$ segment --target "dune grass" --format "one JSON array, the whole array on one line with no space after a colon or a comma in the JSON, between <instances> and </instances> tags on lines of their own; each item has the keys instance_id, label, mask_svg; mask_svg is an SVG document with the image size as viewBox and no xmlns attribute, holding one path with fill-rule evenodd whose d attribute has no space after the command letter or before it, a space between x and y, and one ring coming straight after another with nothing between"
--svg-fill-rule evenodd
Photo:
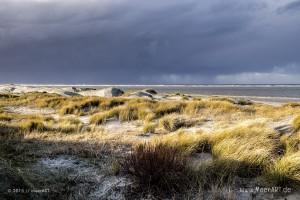
<instances>
[{"instance_id":1,"label":"dune grass","mask_svg":"<svg viewBox=\"0 0 300 200\"><path fill-rule=\"evenodd\" d=\"M248 176L253 176L260 175L266 167L268 167L277 157L279 151L281 147L279 140L279 135L274 131L270 129L263 124L255 124L244 126L239 126L235 128L228 129L215 134L212 138L213 144L212 150L213 156L220 159L233 160L239 162L239 167L238 171L239 175Z\"/></svg>"},{"instance_id":2,"label":"dune grass","mask_svg":"<svg viewBox=\"0 0 300 200\"><path fill-rule=\"evenodd\" d=\"M190 127L194 125L198 122L198 120L192 119L187 118L187 117L174 114L170 114L162 117L159 121L160 126L164 128L166 130L170 132L172 132L184 127Z\"/></svg>"},{"instance_id":3,"label":"dune grass","mask_svg":"<svg viewBox=\"0 0 300 200\"><path fill-rule=\"evenodd\" d=\"M156 124L156 123L145 121L147 122L144 122L143 128L143 132L146 133L155 133L157 125Z\"/></svg>"},{"instance_id":4,"label":"dune grass","mask_svg":"<svg viewBox=\"0 0 300 200\"><path fill-rule=\"evenodd\" d=\"M272 183L282 186L287 186L294 187L300 184L300 151L297 152L288 154L285 155L281 158L276 161L273 166L270 167L269 171L266 176L267 179Z\"/></svg>"},{"instance_id":5,"label":"dune grass","mask_svg":"<svg viewBox=\"0 0 300 200\"><path fill-rule=\"evenodd\" d=\"M176 113L181 113L185 107L186 105L186 104L182 102L173 101L170 101L166 102L161 102L157 104L155 108L153 112L154 112L157 118L159 118L167 114Z\"/></svg>"},{"instance_id":6,"label":"dune grass","mask_svg":"<svg viewBox=\"0 0 300 200\"><path fill-rule=\"evenodd\" d=\"M74 114L81 115L82 113L87 112L94 108L97 108L100 104L100 100L96 99L90 99L92 100L87 100L79 102L74 102L69 105L65 106L61 108L60 113L64 115L67 114Z\"/></svg>"},{"instance_id":7,"label":"dune grass","mask_svg":"<svg viewBox=\"0 0 300 200\"><path fill-rule=\"evenodd\" d=\"M112 118L116 117L114 118L119 118L119 114L120 110L117 106L116 108L110 109L110 110L98 113L95 114L90 117L90 123L93 124L98 124L96 125L104 124L108 119Z\"/></svg>"},{"instance_id":8,"label":"dune grass","mask_svg":"<svg viewBox=\"0 0 300 200\"><path fill-rule=\"evenodd\" d=\"M300 151L300 132L296 132L298 133L295 133L291 135L285 135L280 138L281 139L281 143L283 144L285 148L285 152L286 154L293 153Z\"/></svg>"},{"instance_id":9,"label":"dune grass","mask_svg":"<svg viewBox=\"0 0 300 200\"><path fill-rule=\"evenodd\" d=\"M168 146L172 146L178 148L182 152L183 152L187 155L189 155L196 152L210 152L211 150L211 135L209 134L204 133L200 132L193 134L182 131L173 134L169 134L165 135L155 138L154 137L152 141L155 145L155 143L162 143Z\"/></svg>"},{"instance_id":10,"label":"dune grass","mask_svg":"<svg viewBox=\"0 0 300 200\"><path fill-rule=\"evenodd\" d=\"M119 166L127 173L132 175L145 190L151 189L166 191L179 191L191 184L195 184L203 190L213 190L215 186L222 187L228 185L233 186L236 178L264 178L271 181L265 184L285 185L290 184L296 185L300 182L299 177L299 166L300 134L298 124L298 117L293 121L294 132L281 136L268 123L278 122L292 116L300 115L300 106L293 104L276 107L271 105L238 103L230 98L217 97L188 100L165 100L159 101L135 98L62 97L58 95L35 93L12 97L3 97L0 101L0 106L24 105L34 105L38 107L52 108L61 114L58 119L43 115L24 115L0 111L0 138L6 140L20 138L24 141L28 140L28 148L33 140L54 144L59 147L48 152L63 154L72 152L82 156L100 157L97 144L107 142L121 153L122 162ZM111 117L121 121L128 121L141 120L135 124L143 126L127 134L109 134L104 132L104 128L95 125L104 125ZM200 163L199 167L191 170L189 164L189 159L197 156L203 152L212 154L212 160ZM141 142L140 137L141 132L146 133L161 133L151 135L149 143L139 145L128 155L119 149L123 148L127 150L129 146ZM210 120L215 124L209 132L204 132L206 129L193 133L183 128L200 125L194 128L201 129L202 119ZM84 124L73 114L90 116L90 124ZM253 124L254 118L259 118ZM46 147L42 152L47 152Z\"/></svg>"},{"instance_id":11,"label":"dune grass","mask_svg":"<svg viewBox=\"0 0 300 200\"><path fill-rule=\"evenodd\" d=\"M292 123L293 127L295 130L296 131L298 131L300 128L300 115L296 117L295 118Z\"/></svg>"},{"instance_id":12,"label":"dune grass","mask_svg":"<svg viewBox=\"0 0 300 200\"><path fill-rule=\"evenodd\" d=\"M133 175L139 183L141 187L149 187L154 190L165 191L179 191L183 189L188 185L189 181L187 164L187 160L185 156L180 152L178 148L173 147L162 144L162 143L153 145L148 143L144 143L146 144L141 144L134 148L131 154L125 158L122 164L124 172Z\"/></svg>"}]
</instances>

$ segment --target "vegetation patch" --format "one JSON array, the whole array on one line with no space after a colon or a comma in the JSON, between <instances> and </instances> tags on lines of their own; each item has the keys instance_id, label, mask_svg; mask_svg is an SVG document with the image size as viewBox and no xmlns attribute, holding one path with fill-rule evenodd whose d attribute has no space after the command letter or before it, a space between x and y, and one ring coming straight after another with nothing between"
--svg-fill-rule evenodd
<instances>
[{"instance_id":1,"label":"vegetation patch","mask_svg":"<svg viewBox=\"0 0 300 200\"><path fill-rule=\"evenodd\" d=\"M94 108L97 108L100 104L100 100L96 99L94 100L88 100L81 102L76 102L62 108L60 111L61 114L79 114L79 115L83 113L87 112Z\"/></svg>"},{"instance_id":2,"label":"vegetation patch","mask_svg":"<svg viewBox=\"0 0 300 200\"><path fill-rule=\"evenodd\" d=\"M186 118L182 116L174 115L176 114L170 114L172 115L167 115L161 118L159 121L160 126L164 128L166 130L172 132L178 130L179 128L186 127L190 127L197 123L197 120L189 119Z\"/></svg>"},{"instance_id":3,"label":"vegetation patch","mask_svg":"<svg viewBox=\"0 0 300 200\"><path fill-rule=\"evenodd\" d=\"M211 150L211 135L209 134L199 132L193 134L181 131L174 134L170 134L162 136L161 136L158 141L155 137L152 142L156 142L166 144L164 145L172 146L177 148L182 152L183 152L187 155L198 152L210 152Z\"/></svg>"},{"instance_id":4,"label":"vegetation patch","mask_svg":"<svg viewBox=\"0 0 300 200\"><path fill-rule=\"evenodd\" d=\"M114 108L110 110L102 112L95 114L90 117L90 123L92 124L96 124L98 125L103 124L109 119L114 117L119 118L119 114L120 110L117 106L116 108Z\"/></svg>"},{"instance_id":5,"label":"vegetation patch","mask_svg":"<svg viewBox=\"0 0 300 200\"><path fill-rule=\"evenodd\" d=\"M266 178L273 183L277 185L284 186L293 186L291 187L299 186L300 182L300 150L299 152L288 154L277 160L273 166L269 169L269 173L267 173Z\"/></svg>"},{"instance_id":6,"label":"vegetation patch","mask_svg":"<svg viewBox=\"0 0 300 200\"><path fill-rule=\"evenodd\" d=\"M297 131L300 129L300 115L298 116L294 119L292 124L296 132Z\"/></svg>"},{"instance_id":7,"label":"vegetation patch","mask_svg":"<svg viewBox=\"0 0 300 200\"><path fill-rule=\"evenodd\" d=\"M295 133L291 135L285 135L280 138L282 143L283 144L285 148L285 152L286 154L293 153L300 151L300 132L296 133Z\"/></svg>"},{"instance_id":8,"label":"vegetation patch","mask_svg":"<svg viewBox=\"0 0 300 200\"><path fill-rule=\"evenodd\" d=\"M134 149L130 155L125 158L122 164L124 172L129 174L136 178L139 183L141 187L146 188L150 187L152 189L162 191L179 191L187 187L189 183L189 174L187 166L187 159L183 155L181 151L177 148L165 145L161 143L156 145L146 143L139 145Z\"/></svg>"},{"instance_id":9,"label":"vegetation patch","mask_svg":"<svg viewBox=\"0 0 300 200\"><path fill-rule=\"evenodd\" d=\"M235 128L222 131L213 136L212 141L213 145L212 150L214 157L225 160L232 160L239 164L237 172L239 176L251 177L259 175L277 158L280 147L279 137L274 131L269 129L262 124L254 124L252 125L244 126L240 126Z\"/></svg>"},{"instance_id":10,"label":"vegetation patch","mask_svg":"<svg viewBox=\"0 0 300 200\"><path fill-rule=\"evenodd\" d=\"M156 123L149 122L145 122L143 128L143 132L146 133L155 133L156 127L157 126Z\"/></svg>"},{"instance_id":11,"label":"vegetation patch","mask_svg":"<svg viewBox=\"0 0 300 200\"><path fill-rule=\"evenodd\" d=\"M159 118L167 114L176 113L181 113L185 107L186 105L186 103L173 101L168 101L170 102L161 102L155 107L154 112L157 118Z\"/></svg>"}]
</instances>

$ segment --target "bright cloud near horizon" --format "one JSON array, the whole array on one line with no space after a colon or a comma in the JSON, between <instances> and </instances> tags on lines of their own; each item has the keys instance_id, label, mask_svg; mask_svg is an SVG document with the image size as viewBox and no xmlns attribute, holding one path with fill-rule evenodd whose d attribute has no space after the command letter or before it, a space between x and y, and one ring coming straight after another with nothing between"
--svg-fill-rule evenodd
<instances>
[{"instance_id":1,"label":"bright cloud near horizon","mask_svg":"<svg viewBox=\"0 0 300 200\"><path fill-rule=\"evenodd\" d=\"M38 83L93 84L163 84L208 83L229 84L236 83L251 84L275 83L282 84L300 84L300 44L299 40L300 32L300 0L253 0L249 1L233 0L163 0L112 0L0 0L0 83Z\"/></svg>"}]
</instances>

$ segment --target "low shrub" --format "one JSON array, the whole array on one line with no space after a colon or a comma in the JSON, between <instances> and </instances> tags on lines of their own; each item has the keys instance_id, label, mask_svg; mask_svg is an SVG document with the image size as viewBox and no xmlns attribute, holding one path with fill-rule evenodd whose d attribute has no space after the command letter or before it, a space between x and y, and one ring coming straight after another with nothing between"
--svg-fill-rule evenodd
<instances>
[{"instance_id":1,"label":"low shrub","mask_svg":"<svg viewBox=\"0 0 300 200\"><path fill-rule=\"evenodd\" d=\"M189 181L189 174L187 166L187 162L186 157L184 157L181 151L177 148L165 145L161 143L153 145L153 144L146 143L137 146L132 152L129 156L127 156L122 164L124 172L133 175L139 183L141 187L149 188L161 191L161 190L168 191L177 191L181 190L188 185Z\"/></svg>"}]
</instances>

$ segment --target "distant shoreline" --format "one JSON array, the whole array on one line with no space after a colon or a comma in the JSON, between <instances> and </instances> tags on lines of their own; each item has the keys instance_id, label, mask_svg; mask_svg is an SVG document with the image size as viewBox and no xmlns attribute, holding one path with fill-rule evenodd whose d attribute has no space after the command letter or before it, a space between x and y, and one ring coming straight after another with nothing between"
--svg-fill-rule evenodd
<instances>
[{"instance_id":1,"label":"distant shoreline","mask_svg":"<svg viewBox=\"0 0 300 200\"><path fill-rule=\"evenodd\" d=\"M0 86L6 86L19 87L17 86L32 88L43 88L47 90L47 88L55 89L56 88L68 88L72 87L83 88L91 88L100 89L110 87L116 87L121 89L125 91L125 92L141 90L148 88L152 88L162 95L169 94L179 93L196 97L204 97L215 96L237 98L242 98L251 100L260 103L265 103L274 105L279 104L291 102L300 102L300 85L258 85L203 85L107 85L84 85L82 84L78 85L56 84L0 84Z\"/></svg>"}]
</instances>

